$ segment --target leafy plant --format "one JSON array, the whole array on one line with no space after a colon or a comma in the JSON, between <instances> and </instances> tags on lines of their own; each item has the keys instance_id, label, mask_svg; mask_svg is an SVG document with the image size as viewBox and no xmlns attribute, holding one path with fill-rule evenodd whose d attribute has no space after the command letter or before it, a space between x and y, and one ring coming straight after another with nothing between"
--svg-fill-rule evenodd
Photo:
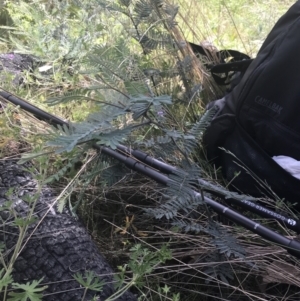
<instances>
[{"instance_id":1,"label":"leafy plant","mask_svg":"<svg viewBox=\"0 0 300 301\"><path fill-rule=\"evenodd\" d=\"M14 283L12 284L12 288L15 290L21 290L21 292L9 292L8 297L8 301L27 301L28 299L31 301L38 301L42 300L42 296L41 292L47 288L47 286L39 287L38 286L43 279L38 280L40 281L34 281L31 283L22 284Z\"/></svg>"},{"instance_id":2,"label":"leafy plant","mask_svg":"<svg viewBox=\"0 0 300 301\"><path fill-rule=\"evenodd\" d=\"M44 98L53 111L59 107L65 118L71 119L69 125L49 130L49 135L43 134L43 139L47 139L45 150L48 156L57 154L56 169L48 178L48 183L65 183L59 203L60 211L68 204L93 225L91 233L99 232L99 220L112 220L116 223L129 211L147 234L140 236L143 231L127 231L114 238L125 248L133 244L131 259L122 267L118 279L120 284L118 292L109 300L117 298L130 287L135 286L144 294L146 280L157 277L167 285L153 288L165 298L179 299L176 289L177 283L165 280L174 279L174 274L184 277L192 271L197 283L195 288L179 279L189 292L195 291L199 294L210 294L217 287L228 295L237 289L241 295L253 298L253 292L243 291L243 281L238 278L253 273L249 269L249 239L246 234L230 224L223 226L218 222L219 217L208 208L202 198L203 189L217 192L226 198L245 199L243 195L231 192L214 182L217 172L208 168L202 148L201 139L204 131L214 114L214 110L203 113L204 104L222 92L215 89L201 63L188 48L185 39L180 29L193 31L197 28L191 28L192 18L199 18L199 12L208 14L203 26L196 22L198 29L211 28L207 38L220 45L229 47L237 45L248 49L247 45L241 45L236 28L225 34L222 40L219 35L232 23L225 15L237 16L241 25L250 22L242 13L250 4L243 1L181 2L181 10L178 5L161 0L131 0L54 1L30 0L19 5L12 1L8 1L8 8L14 20L15 29L10 32L11 42L19 51L32 54L41 58L43 71L34 74L38 81L50 86ZM130 171L120 163L93 149L93 145L115 149L123 142L134 148L139 148L159 159L178 168L176 173L169 175L168 187L161 187ZM75 275L76 279L87 289L93 287L98 291L102 287L93 274ZM156 268L172 257L175 267L167 272L157 272ZM153 252L136 243L138 239L162 249ZM253 38L257 22L251 22L251 27L244 25L243 31ZM267 29L264 27L258 32L256 46L260 43ZM29 157L37 161L41 154L40 149ZM166 240L174 250L173 254L164 247ZM8 273L2 280L4 284L11 280ZM255 237L258 246L265 246L264 242ZM189 21L184 24L184 14L188 11ZM170 297L168 289L171 285L175 295ZM190 260L195 260L196 268L189 264ZM249 49L255 53L255 47L251 44ZM187 5L194 5L195 9L187 9ZM127 272L132 273L132 277L128 281ZM74 167L79 161L80 171ZM52 166L45 166L44 173ZM263 297L257 292L258 300ZM197 276L199 271L204 279ZM192 255L187 254L190 247Z\"/></svg>"},{"instance_id":3,"label":"leafy plant","mask_svg":"<svg viewBox=\"0 0 300 301\"><path fill-rule=\"evenodd\" d=\"M83 277L80 273L76 273L74 276L74 277L84 288L85 289L82 297L82 300L85 300L86 293L88 289L98 292L101 292L103 288L104 284L104 282L98 278L96 276L93 272L89 271L87 271Z\"/></svg>"},{"instance_id":4,"label":"leafy plant","mask_svg":"<svg viewBox=\"0 0 300 301\"><path fill-rule=\"evenodd\" d=\"M150 136L156 144L151 145L154 149L158 147L157 142L162 142L162 155L176 160L176 164L182 167L176 174L171 175L167 189L163 190L160 203L157 207L145 209L149 216L160 219L165 218L171 221L180 217L187 223L184 217L204 204L201 194L195 194L194 189L199 186L198 178L202 176L202 169L193 161L192 154L201 151L201 137L205 128L214 114L213 110L208 112L200 119L202 88L198 75L200 63L186 47L187 45L178 33L175 20L179 8L164 1L151 0L114 2L94 0L94 8L107 12L123 26L119 30L119 37L114 41L89 42L90 49L84 48L83 66L76 65L78 74L85 77L85 86L49 98L48 103L53 106L65 103L93 102L97 109L82 122L70 122L68 126L61 126L52 130L46 147L56 150L55 154L70 153L70 162L52 177L58 180L74 162L74 158L82 158L89 148L94 144L115 149L123 140L141 145L145 139L136 139L135 136ZM93 183L106 190L108 184L113 184L112 175L106 178L109 167L106 163L115 163L98 153L95 158L99 167L87 173L78 173L69 183L61 194L60 210L77 186ZM151 272L158 261L158 254L154 254L138 245L133 251L134 263L130 261L127 266L133 273L133 279L122 288L121 292L133 285L141 287L142 276ZM233 239L222 240L215 228L205 227L205 233L213 237L215 246L229 257L233 254L237 255L235 248L231 248ZM70 25L58 26L56 30L58 47L69 41L79 41L81 32L73 38L68 32ZM57 20L71 13L69 4L61 1L62 12L53 14ZM64 54L64 58L69 58L72 43L68 42L70 46ZM38 25L43 18L34 15L33 22ZM75 7L88 8L87 1ZM45 6L40 5L42 16L49 16L44 12ZM49 24L49 34L54 35L53 26ZM109 31L102 28L102 34L107 35ZM79 20L84 23L85 19L76 19L73 25ZM85 16L92 17L87 9ZM25 10L30 11L30 7L25 4ZM128 171L123 169L123 178ZM206 207L205 213L212 215ZM30 21L24 25L30 27ZM122 172L117 177L122 178ZM149 150L150 144L146 142ZM41 35L47 36L45 32Z\"/></svg>"},{"instance_id":5,"label":"leafy plant","mask_svg":"<svg viewBox=\"0 0 300 301\"><path fill-rule=\"evenodd\" d=\"M129 262L122 267L119 267L121 273L116 276L118 282L118 286L119 290L116 294L110 297L107 301L114 300L118 296L125 290L134 285L140 289L145 285L145 276L151 274L158 265L164 263L172 258L170 250L168 249L166 245L163 245L160 250L155 251L151 251L140 244L136 244L130 249L131 253ZM121 287L126 281L125 274L128 268L133 275L131 280L122 288Z\"/></svg>"}]
</instances>

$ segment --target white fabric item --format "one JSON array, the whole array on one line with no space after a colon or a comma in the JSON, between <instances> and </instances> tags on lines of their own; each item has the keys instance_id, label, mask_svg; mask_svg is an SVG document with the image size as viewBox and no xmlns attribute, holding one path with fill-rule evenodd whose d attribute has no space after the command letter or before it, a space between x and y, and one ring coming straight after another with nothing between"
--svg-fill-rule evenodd
<instances>
[{"instance_id":1,"label":"white fabric item","mask_svg":"<svg viewBox=\"0 0 300 301\"><path fill-rule=\"evenodd\" d=\"M297 161L296 159L286 156L281 155L279 156L273 156L272 159L284 169L288 172L293 176L300 180L300 161Z\"/></svg>"}]
</instances>

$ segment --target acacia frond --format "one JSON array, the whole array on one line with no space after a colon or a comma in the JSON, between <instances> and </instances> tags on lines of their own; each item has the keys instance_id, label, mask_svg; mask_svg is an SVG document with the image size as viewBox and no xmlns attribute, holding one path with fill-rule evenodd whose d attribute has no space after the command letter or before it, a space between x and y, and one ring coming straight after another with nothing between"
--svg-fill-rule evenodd
<instances>
[{"instance_id":1,"label":"acacia frond","mask_svg":"<svg viewBox=\"0 0 300 301\"><path fill-rule=\"evenodd\" d=\"M53 106L62 103L66 103L75 100L93 100L90 96L94 89L91 87L87 88L81 88L70 91L67 92L62 95L48 98L46 102L49 106Z\"/></svg>"},{"instance_id":2,"label":"acacia frond","mask_svg":"<svg viewBox=\"0 0 300 301\"><path fill-rule=\"evenodd\" d=\"M185 149L187 153L191 153L193 151L199 146L199 142L201 141L203 134L205 130L210 123L212 119L215 114L216 110L215 108L211 108L211 109L206 111L200 118L198 122L195 123L192 127L187 133L188 136L194 137L194 139L186 139L185 142Z\"/></svg>"},{"instance_id":3,"label":"acacia frond","mask_svg":"<svg viewBox=\"0 0 300 301\"><path fill-rule=\"evenodd\" d=\"M210 264L211 265L206 265L206 268L202 271L208 276L205 281L208 284L215 281L217 279L222 281L227 284L229 284L229 280L233 280L234 278L234 274L232 268L232 266L227 262L227 258L221 254L217 252L215 252L209 256L205 258L205 262L209 262Z\"/></svg>"}]
</instances>

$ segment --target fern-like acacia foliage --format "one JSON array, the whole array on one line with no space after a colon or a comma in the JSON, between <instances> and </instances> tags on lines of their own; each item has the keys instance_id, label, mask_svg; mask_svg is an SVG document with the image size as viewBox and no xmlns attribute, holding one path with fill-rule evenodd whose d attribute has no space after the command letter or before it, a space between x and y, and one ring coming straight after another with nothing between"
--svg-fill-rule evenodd
<instances>
[{"instance_id":1,"label":"fern-like acacia foliage","mask_svg":"<svg viewBox=\"0 0 300 301\"><path fill-rule=\"evenodd\" d=\"M201 138L205 129L215 114L214 108L202 115L201 101L202 85L192 74L194 66L192 57L181 52L178 46L181 42L173 34L178 7L161 0L118 1L99 0L76 2L76 7L94 7L87 11L85 21L95 19L95 12L102 16L110 26L109 17L119 24L113 28L106 26L100 28L102 36L92 43L86 54L80 61L81 65L76 71L81 76L82 84L52 96L46 101L51 105L70 104L74 106L86 102L95 104L95 110L83 122L70 122L69 126L64 126L52 130L47 146L55 149L56 153L68 152L77 158L82 158L92 144L110 147L114 149L123 142L145 149L156 157L179 167L177 173L171 174L167 187L158 193L160 198L156 206L145 210L146 214L161 221L167 221L178 227L184 232L203 233L209 237L212 244L222 258L244 257L244 250L230 233L214 222L214 215L206 205L201 194L203 189L216 190L226 196L239 199L238 194L231 194L203 179L204 173L196 160L201 152ZM118 182L128 173L127 169L102 154L97 154L84 173L75 180L84 186L79 195L82 200L85 189L92 182L103 189ZM214 274L209 270L206 274L231 280L230 276L221 269ZM205 219L201 222L190 217L190 213L201 212ZM57 179L67 171L70 163L49 180ZM63 30L56 33L63 39ZM79 38L77 43L84 43ZM200 193L195 195L197 188Z\"/></svg>"}]
</instances>

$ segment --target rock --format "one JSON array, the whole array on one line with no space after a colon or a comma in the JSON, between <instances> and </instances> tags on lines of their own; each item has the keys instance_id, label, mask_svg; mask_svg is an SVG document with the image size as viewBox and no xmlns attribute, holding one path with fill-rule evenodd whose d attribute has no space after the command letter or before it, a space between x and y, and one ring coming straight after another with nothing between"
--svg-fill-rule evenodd
<instances>
[{"instance_id":1,"label":"rock","mask_svg":"<svg viewBox=\"0 0 300 301\"><path fill-rule=\"evenodd\" d=\"M5 71L15 76L13 80L13 84L15 85L19 85L23 82L22 76L22 72L27 70L28 71L33 71L34 68L36 63L34 58L32 56L24 54L20 54L11 52L12 53L0 54L0 71ZM3 75L1 78L4 79Z\"/></svg>"}]
</instances>

